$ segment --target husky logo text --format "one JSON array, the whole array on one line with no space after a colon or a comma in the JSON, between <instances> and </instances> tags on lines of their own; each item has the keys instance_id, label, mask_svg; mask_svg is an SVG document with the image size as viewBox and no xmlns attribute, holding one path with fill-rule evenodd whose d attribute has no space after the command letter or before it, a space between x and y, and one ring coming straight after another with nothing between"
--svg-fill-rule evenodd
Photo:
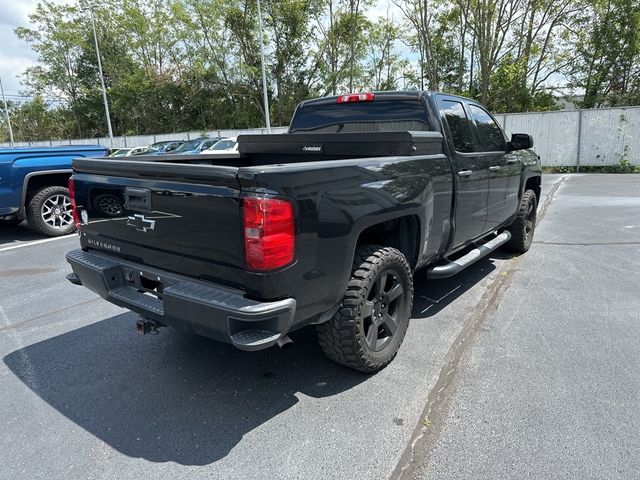
<instances>
[{"instance_id":1,"label":"husky logo text","mask_svg":"<svg viewBox=\"0 0 640 480\"><path fill-rule=\"evenodd\" d=\"M141 214L134 214L133 216L129 216L127 222L127 226L134 227L138 231L146 232L150 230L155 230L155 220L151 220L146 218Z\"/></svg>"}]
</instances>

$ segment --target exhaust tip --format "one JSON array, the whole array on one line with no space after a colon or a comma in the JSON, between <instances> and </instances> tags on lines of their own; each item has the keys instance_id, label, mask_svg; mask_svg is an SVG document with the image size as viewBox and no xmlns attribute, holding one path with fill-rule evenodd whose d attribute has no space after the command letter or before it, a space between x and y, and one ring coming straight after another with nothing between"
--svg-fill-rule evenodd
<instances>
[{"instance_id":1,"label":"exhaust tip","mask_svg":"<svg viewBox=\"0 0 640 480\"><path fill-rule=\"evenodd\" d=\"M288 335L284 335L278 339L276 343L281 349L285 349L293 345L293 342Z\"/></svg>"}]
</instances>

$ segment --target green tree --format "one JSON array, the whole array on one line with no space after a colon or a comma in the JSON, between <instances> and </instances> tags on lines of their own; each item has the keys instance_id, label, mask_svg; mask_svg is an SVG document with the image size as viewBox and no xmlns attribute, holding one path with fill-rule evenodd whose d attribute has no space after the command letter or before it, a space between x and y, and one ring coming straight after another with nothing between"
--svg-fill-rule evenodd
<instances>
[{"instance_id":1,"label":"green tree","mask_svg":"<svg viewBox=\"0 0 640 480\"><path fill-rule=\"evenodd\" d=\"M400 88L399 79L404 80L405 86L407 78L411 81L408 74L411 65L397 50L396 44L403 34L402 27L388 17L380 18L369 26L367 44L367 60L365 65L366 85L367 89L376 90L394 90Z\"/></svg>"},{"instance_id":2,"label":"green tree","mask_svg":"<svg viewBox=\"0 0 640 480\"><path fill-rule=\"evenodd\" d=\"M315 90L321 95L333 95L362 89L366 80L365 63L367 53L367 40L371 24L366 15L367 9L371 6L372 1L338 0L322 0L322 9L315 20L318 34L312 56L317 75L314 82Z\"/></svg>"},{"instance_id":3,"label":"green tree","mask_svg":"<svg viewBox=\"0 0 640 480\"><path fill-rule=\"evenodd\" d=\"M15 142L21 142L69 138L73 133L73 122L69 122L68 115L63 107L48 104L41 96L36 97L24 103L8 102L10 118ZM0 142L10 141L5 122L1 122L0 127Z\"/></svg>"},{"instance_id":4,"label":"green tree","mask_svg":"<svg viewBox=\"0 0 640 480\"><path fill-rule=\"evenodd\" d=\"M264 23L263 37L271 113L274 126L287 124L297 103L309 97L369 89L424 88L473 96L497 111L522 111L554 108L553 86L569 77L576 90L585 92L584 106L640 104L640 6L636 0L393 0L403 18L371 18L370 11L376 0L262 0ZM41 99L12 109L24 122L20 132L26 136L105 136L106 126L91 18L93 11L115 134L139 134L192 130L254 127L264 123L256 0L105 0L98 5L90 0L72 0L65 4L43 0L30 17L29 25L16 29L18 36L28 42L38 55L39 65L26 70L22 76L25 95Z\"/></svg>"},{"instance_id":5,"label":"green tree","mask_svg":"<svg viewBox=\"0 0 640 480\"><path fill-rule=\"evenodd\" d=\"M83 93L78 72L84 45L83 39L87 36L86 26L80 9L76 5L56 4L49 1L45 1L38 4L35 11L30 17L31 27L20 27L16 29L17 36L29 43L38 55L41 65L27 68L22 77L29 92L33 94L60 95L65 100L76 120L77 135L82 136L84 132L82 125L80 112L76 108L77 104Z\"/></svg>"},{"instance_id":6,"label":"green tree","mask_svg":"<svg viewBox=\"0 0 640 480\"><path fill-rule=\"evenodd\" d=\"M584 90L584 99L581 106L585 109L607 105L626 105L640 102L640 3L633 0L591 0L585 5L584 14L580 19L580 31L577 41L577 60L571 75L576 86Z\"/></svg>"},{"instance_id":7,"label":"green tree","mask_svg":"<svg viewBox=\"0 0 640 480\"><path fill-rule=\"evenodd\" d=\"M319 2L315 0L271 0L264 2L266 25L271 53L270 58L271 62L270 76L275 84L275 91L274 120L276 125L287 125L298 102L310 96L310 79L312 72L306 53L309 47L308 41L312 28L309 19L317 14L320 8Z\"/></svg>"}]
</instances>

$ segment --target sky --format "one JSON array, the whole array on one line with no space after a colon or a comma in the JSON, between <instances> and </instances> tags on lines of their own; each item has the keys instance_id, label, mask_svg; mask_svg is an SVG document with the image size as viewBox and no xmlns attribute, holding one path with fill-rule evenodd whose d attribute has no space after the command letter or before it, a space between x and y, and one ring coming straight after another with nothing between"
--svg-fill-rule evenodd
<instances>
[{"instance_id":1,"label":"sky","mask_svg":"<svg viewBox=\"0 0 640 480\"><path fill-rule=\"evenodd\" d=\"M0 74L6 94L10 97L18 94L21 88L17 76L22 73L24 69L37 63L37 56L26 43L20 40L14 33L14 29L19 26L25 26L28 22L28 15L35 10L38 0L0 0Z\"/></svg>"},{"instance_id":2,"label":"sky","mask_svg":"<svg viewBox=\"0 0 640 480\"><path fill-rule=\"evenodd\" d=\"M36 8L39 0L0 0L0 76L8 99L18 95L22 89L18 76L23 73L26 68L37 64L38 60L36 53L31 50L29 46L15 35L14 31L16 27L28 25L28 17ZM381 16L386 16L387 12L395 18L400 18L401 14L396 6L388 0L379 0L368 12L369 18L377 18ZM70 0L53 0L57 3L62 3Z\"/></svg>"}]
</instances>

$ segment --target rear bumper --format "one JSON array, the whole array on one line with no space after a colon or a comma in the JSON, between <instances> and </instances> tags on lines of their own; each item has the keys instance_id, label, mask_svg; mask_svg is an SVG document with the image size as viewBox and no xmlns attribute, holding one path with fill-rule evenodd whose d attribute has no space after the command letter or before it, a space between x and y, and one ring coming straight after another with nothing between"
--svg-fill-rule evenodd
<instances>
[{"instance_id":1,"label":"rear bumper","mask_svg":"<svg viewBox=\"0 0 640 480\"><path fill-rule=\"evenodd\" d=\"M139 264L118 259L99 253L75 250L68 253L66 257L75 275L68 279L74 283L80 283L110 302L138 313L161 324L229 343L245 350L258 350L272 346L289 331L295 313L296 301L290 298L272 302L261 302L245 298L242 291L189 278Z\"/></svg>"}]
</instances>

